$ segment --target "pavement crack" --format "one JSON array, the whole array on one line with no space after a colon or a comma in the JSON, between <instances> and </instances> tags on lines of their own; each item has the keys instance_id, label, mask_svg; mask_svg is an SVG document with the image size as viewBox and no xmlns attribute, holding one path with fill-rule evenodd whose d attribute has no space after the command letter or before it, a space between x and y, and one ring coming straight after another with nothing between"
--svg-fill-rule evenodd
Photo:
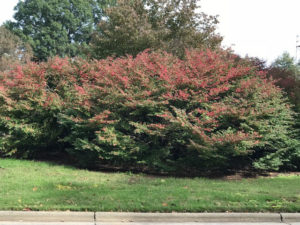
<instances>
[{"instance_id":1,"label":"pavement crack","mask_svg":"<svg viewBox=\"0 0 300 225\"><path fill-rule=\"evenodd\" d=\"M97 224L96 219L96 212L94 212L94 225L97 225L96 222Z\"/></svg>"},{"instance_id":2,"label":"pavement crack","mask_svg":"<svg viewBox=\"0 0 300 225\"><path fill-rule=\"evenodd\" d=\"M284 223L282 214L280 213L279 212L281 223Z\"/></svg>"},{"instance_id":3,"label":"pavement crack","mask_svg":"<svg viewBox=\"0 0 300 225\"><path fill-rule=\"evenodd\" d=\"M280 217L281 223L288 225L293 225L289 223L287 223L285 222L283 218L282 213L279 213Z\"/></svg>"}]
</instances>

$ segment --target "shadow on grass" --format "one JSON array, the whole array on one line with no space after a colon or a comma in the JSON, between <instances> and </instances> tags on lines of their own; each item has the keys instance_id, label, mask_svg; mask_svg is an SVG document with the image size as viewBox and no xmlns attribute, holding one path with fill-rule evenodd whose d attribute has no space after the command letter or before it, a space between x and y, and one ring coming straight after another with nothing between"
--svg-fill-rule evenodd
<instances>
[{"instance_id":1,"label":"shadow on grass","mask_svg":"<svg viewBox=\"0 0 300 225\"><path fill-rule=\"evenodd\" d=\"M113 173L120 172L136 174L140 174L140 173L155 177L163 177L186 178L195 178L200 177L212 179L238 180L245 178L256 178L260 176L269 176L269 173L264 172L251 169L245 170L229 170L231 169L223 170L208 171L190 170L186 171L182 169L178 169L173 171L164 171L158 170L145 166L131 166L123 164L123 165L110 164L107 162L103 162L99 161L96 165L92 166L83 166L74 159L67 154L63 154L59 155L51 156L45 155L41 157L27 159L30 160L40 162L45 162L49 164L54 166L56 165L63 166L67 168L82 169L90 171L98 172Z\"/></svg>"}]
</instances>

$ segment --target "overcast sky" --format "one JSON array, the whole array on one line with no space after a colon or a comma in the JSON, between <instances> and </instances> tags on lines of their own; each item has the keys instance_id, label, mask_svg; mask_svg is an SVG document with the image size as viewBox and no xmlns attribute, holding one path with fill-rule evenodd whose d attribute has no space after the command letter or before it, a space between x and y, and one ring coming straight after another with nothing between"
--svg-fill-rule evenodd
<instances>
[{"instance_id":1,"label":"overcast sky","mask_svg":"<svg viewBox=\"0 0 300 225\"><path fill-rule=\"evenodd\" d=\"M218 30L221 35L224 36L224 45L231 46L238 53L243 56L248 55L262 58L271 62L285 51L289 52L294 58L296 54L296 35L300 34L300 0L201 0L202 9L206 14L219 15L219 23ZM298 60L300 57L300 48L298 54Z\"/></svg>"},{"instance_id":2,"label":"overcast sky","mask_svg":"<svg viewBox=\"0 0 300 225\"><path fill-rule=\"evenodd\" d=\"M218 31L224 38L223 46L230 47L237 53L243 56L247 55L261 58L271 62L285 51L289 52L293 56L295 57L296 35L300 35L300 0L201 0L200 3L204 12L211 15L219 15L219 20ZM19 0L0 0L0 24L7 20L11 19L14 13L13 9ZM300 59L300 48L298 54Z\"/></svg>"}]
</instances>

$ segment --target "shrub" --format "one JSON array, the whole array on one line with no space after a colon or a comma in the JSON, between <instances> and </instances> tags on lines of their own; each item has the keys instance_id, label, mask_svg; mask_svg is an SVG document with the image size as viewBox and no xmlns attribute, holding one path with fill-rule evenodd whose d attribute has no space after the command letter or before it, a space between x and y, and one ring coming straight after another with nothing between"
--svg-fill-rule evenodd
<instances>
[{"instance_id":1,"label":"shrub","mask_svg":"<svg viewBox=\"0 0 300 225\"><path fill-rule=\"evenodd\" d=\"M258 169L271 170L295 166L299 156L299 142L292 137L293 112L289 107L280 89L267 79L265 73L259 71L254 67L237 64L234 56L225 51L200 51L195 50L186 52L186 60L183 61L167 53L157 52L149 53L145 51L134 58L130 56L116 59L110 58L103 60L90 62L55 58L46 63L25 65L10 72L1 74L1 92L0 125L2 131L0 141L2 154L33 157L40 154L66 152L84 167L95 167L100 164L120 167L183 173L217 171L228 169L237 169L253 167Z\"/></svg>"}]
</instances>

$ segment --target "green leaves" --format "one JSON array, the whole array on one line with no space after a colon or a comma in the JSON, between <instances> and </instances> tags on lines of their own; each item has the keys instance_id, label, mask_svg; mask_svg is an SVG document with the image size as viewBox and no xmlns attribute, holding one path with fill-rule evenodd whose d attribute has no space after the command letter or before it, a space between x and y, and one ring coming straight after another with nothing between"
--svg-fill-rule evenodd
<instances>
[{"instance_id":1,"label":"green leaves","mask_svg":"<svg viewBox=\"0 0 300 225\"><path fill-rule=\"evenodd\" d=\"M89 62L81 59L55 58L40 64L30 63L1 74L0 98L3 103L0 107L0 150L2 155L9 153L19 157L35 158L42 156L67 156L83 167L93 168L100 164L109 167L136 168L163 172L193 173L212 171L223 171L227 169L237 169L252 168L264 170L276 170L284 168L297 168L299 160L299 142L294 134L300 131L293 126L294 113L288 106L287 101L280 89L261 72L254 67L237 64L235 58L225 51L207 51L192 50L186 52L186 60L181 60L165 52L140 53L134 58L130 56L116 59L109 58L104 60Z\"/></svg>"},{"instance_id":2,"label":"green leaves","mask_svg":"<svg viewBox=\"0 0 300 225\"><path fill-rule=\"evenodd\" d=\"M159 50L163 50L173 54L184 59L186 49L193 48L214 48L218 47L222 39L215 32L215 26L218 22L216 17L208 16L200 11L195 0L182 1L156 0L135 0L131 1L119 0L115 6L110 7L105 10L105 15L107 19L101 21L98 26L97 32L92 39L91 46L92 56L96 58L105 58L108 56L124 56L128 54L135 56L140 52L146 49Z\"/></svg>"},{"instance_id":3,"label":"green leaves","mask_svg":"<svg viewBox=\"0 0 300 225\"><path fill-rule=\"evenodd\" d=\"M63 57L68 56L72 57L83 55L83 50L89 42L90 38L95 26L95 21L97 21L102 17L101 10L107 2L105 1L87 0L59 0L27 0L25 1L20 1L15 8L16 12L14 16L16 22L9 21L6 25L7 27L24 41L29 43L33 49L35 58L35 60L41 61L39 60L45 61L48 57L52 57L58 55Z\"/></svg>"}]
</instances>

